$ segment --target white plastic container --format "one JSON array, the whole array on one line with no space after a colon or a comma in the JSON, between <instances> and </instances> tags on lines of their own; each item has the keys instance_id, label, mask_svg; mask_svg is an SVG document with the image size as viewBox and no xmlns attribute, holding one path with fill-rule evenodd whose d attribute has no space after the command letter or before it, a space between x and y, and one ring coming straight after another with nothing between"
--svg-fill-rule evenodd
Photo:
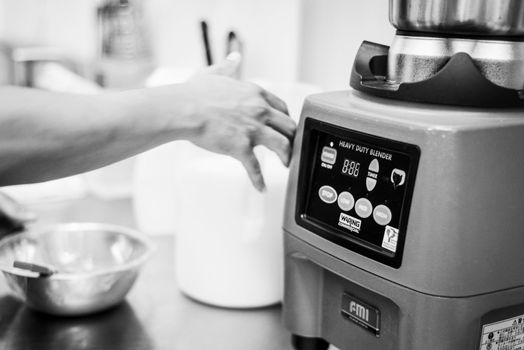
<instances>
[{"instance_id":1,"label":"white plastic container","mask_svg":"<svg viewBox=\"0 0 524 350\"><path fill-rule=\"evenodd\" d=\"M128 198L132 195L133 181L132 175L135 164L135 157L132 157L113 164L85 173L85 177L90 193L99 198L105 200Z\"/></svg>"},{"instance_id":2,"label":"white plastic container","mask_svg":"<svg viewBox=\"0 0 524 350\"><path fill-rule=\"evenodd\" d=\"M176 240L175 263L179 288L187 295L202 302L222 307L241 308L262 307L280 302L282 298L283 282L283 257L282 228L284 197L288 171L280 162L275 155L266 150L257 150L262 166L267 187L267 192L261 194L254 189L240 162L229 157L214 155L189 164L179 176L180 185L176 192L180 203L178 216L179 222Z\"/></svg>"},{"instance_id":3,"label":"white plastic container","mask_svg":"<svg viewBox=\"0 0 524 350\"><path fill-rule=\"evenodd\" d=\"M133 208L136 222L139 229L143 232L154 235L176 234L179 217L179 195L177 191L180 181L179 176L187 165L196 160L205 157L211 153L201 149L187 141L175 141L145 152L136 157L136 163L133 176ZM190 180L186 185L192 185Z\"/></svg>"},{"instance_id":4,"label":"white plastic container","mask_svg":"<svg viewBox=\"0 0 524 350\"><path fill-rule=\"evenodd\" d=\"M283 252L282 231L283 209L288 170L281 163L276 155L264 148L257 149L268 191L262 195L254 189L241 163L234 159L205 151L187 142L179 141L138 155L134 178L134 208L138 226L142 231L152 234L176 233L175 263L179 288L188 296L206 303L222 307L243 308L262 307L280 302L282 298L283 282ZM304 97L320 90L313 86L297 83L275 83L257 81L264 87L283 98L287 102L292 117L297 120ZM155 86L182 81L188 78L191 71L166 68L160 68L152 75L146 85Z\"/></svg>"}]
</instances>

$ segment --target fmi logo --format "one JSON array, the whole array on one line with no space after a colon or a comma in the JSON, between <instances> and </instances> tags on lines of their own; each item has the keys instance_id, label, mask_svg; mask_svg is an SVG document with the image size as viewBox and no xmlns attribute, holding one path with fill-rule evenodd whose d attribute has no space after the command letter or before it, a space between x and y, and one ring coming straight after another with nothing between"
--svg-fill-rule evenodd
<instances>
[{"instance_id":1,"label":"fmi logo","mask_svg":"<svg viewBox=\"0 0 524 350\"><path fill-rule=\"evenodd\" d=\"M369 309L361 305L354 301L351 301L349 307L349 312L356 317L357 317L366 322L369 322Z\"/></svg>"},{"instance_id":2,"label":"fmi logo","mask_svg":"<svg viewBox=\"0 0 524 350\"><path fill-rule=\"evenodd\" d=\"M341 312L343 317L370 331L378 337L380 333L380 311L376 308L362 301L348 293L343 293Z\"/></svg>"}]
</instances>

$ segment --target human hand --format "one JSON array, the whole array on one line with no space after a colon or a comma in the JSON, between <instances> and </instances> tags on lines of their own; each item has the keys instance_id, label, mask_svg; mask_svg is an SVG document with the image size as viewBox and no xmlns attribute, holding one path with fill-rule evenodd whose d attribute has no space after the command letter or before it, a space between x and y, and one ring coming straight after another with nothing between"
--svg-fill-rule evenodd
<instances>
[{"instance_id":1,"label":"human hand","mask_svg":"<svg viewBox=\"0 0 524 350\"><path fill-rule=\"evenodd\" d=\"M18 203L12 198L6 194L0 191L0 238L11 233L18 231L24 228L25 224L35 220L36 218L35 214L23 206Z\"/></svg>"},{"instance_id":2,"label":"human hand","mask_svg":"<svg viewBox=\"0 0 524 350\"><path fill-rule=\"evenodd\" d=\"M287 105L282 100L271 93L252 83L239 81L231 78L236 72L240 64L241 56L237 53L233 53L222 63L209 67L201 73L189 79L184 85L185 90L194 100L193 120L198 123L198 130L190 140L197 145L211 151L231 156L242 162L254 186L260 191L265 190L265 185L259 162L253 150L256 145L263 145L277 154L284 165L288 166L290 162L292 143L296 129L296 125L288 115Z\"/></svg>"}]
</instances>

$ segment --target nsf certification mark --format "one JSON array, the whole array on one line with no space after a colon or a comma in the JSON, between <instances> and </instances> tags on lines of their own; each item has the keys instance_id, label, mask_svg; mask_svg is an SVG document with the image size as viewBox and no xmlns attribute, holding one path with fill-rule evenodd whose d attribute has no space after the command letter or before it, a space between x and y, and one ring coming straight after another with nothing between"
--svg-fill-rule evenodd
<instances>
[{"instance_id":1,"label":"nsf certification mark","mask_svg":"<svg viewBox=\"0 0 524 350\"><path fill-rule=\"evenodd\" d=\"M494 323L483 325L482 330L480 346L480 350L524 350L524 315L519 316Z\"/></svg>"},{"instance_id":2,"label":"nsf certification mark","mask_svg":"<svg viewBox=\"0 0 524 350\"><path fill-rule=\"evenodd\" d=\"M398 239L399 233L399 229L395 228L388 225L385 228L383 237L382 246L384 248L394 253L396 252L397 248Z\"/></svg>"}]
</instances>

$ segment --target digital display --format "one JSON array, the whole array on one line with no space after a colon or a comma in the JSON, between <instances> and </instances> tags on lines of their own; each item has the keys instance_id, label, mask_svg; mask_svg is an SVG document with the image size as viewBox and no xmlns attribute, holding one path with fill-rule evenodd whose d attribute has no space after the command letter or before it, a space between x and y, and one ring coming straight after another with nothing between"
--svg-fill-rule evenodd
<instances>
[{"instance_id":1,"label":"digital display","mask_svg":"<svg viewBox=\"0 0 524 350\"><path fill-rule=\"evenodd\" d=\"M350 159L344 159L341 172L342 172L342 174L356 178L359 175L360 171L360 163Z\"/></svg>"}]
</instances>

